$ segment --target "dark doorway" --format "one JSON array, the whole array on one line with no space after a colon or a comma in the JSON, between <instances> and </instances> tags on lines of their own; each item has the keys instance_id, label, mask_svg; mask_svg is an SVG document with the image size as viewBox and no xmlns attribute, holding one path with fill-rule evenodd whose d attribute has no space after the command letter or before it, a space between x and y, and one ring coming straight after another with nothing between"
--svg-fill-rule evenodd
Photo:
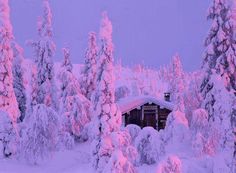
<instances>
[{"instance_id":1,"label":"dark doorway","mask_svg":"<svg viewBox=\"0 0 236 173\"><path fill-rule=\"evenodd\" d=\"M156 129L156 122L157 124L156 118L156 114L154 113L145 113L144 115L144 119L143 123L145 123L143 125L144 127L149 126L154 127L152 128Z\"/></svg>"}]
</instances>

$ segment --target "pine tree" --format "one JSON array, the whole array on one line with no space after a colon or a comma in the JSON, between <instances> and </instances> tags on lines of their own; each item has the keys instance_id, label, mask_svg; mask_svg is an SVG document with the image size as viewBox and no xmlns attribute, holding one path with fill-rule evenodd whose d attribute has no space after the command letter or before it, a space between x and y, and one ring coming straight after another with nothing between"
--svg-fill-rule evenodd
<instances>
[{"instance_id":1,"label":"pine tree","mask_svg":"<svg viewBox=\"0 0 236 173\"><path fill-rule=\"evenodd\" d=\"M23 121L24 118L26 113L26 96L24 83L24 79L23 74L24 76L24 71L22 66L23 56L23 50L18 44L14 42L12 45L13 53L13 86L16 97L18 103L18 107L20 111L20 118L19 116L20 121Z\"/></svg>"},{"instance_id":2,"label":"pine tree","mask_svg":"<svg viewBox=\"0 0 236 173\"><path fill-rule=\"evenodd\" d=\"M72 73L73 66L70 59L70 52L69 48L64 48L63 47L62 52L63 50L64 60L61 67L65 69L67 71Z\"/></svg>"},{"instance_id":3,"label":"pine tree","mask_svg":"<svg viewBox=\"0 0 236 173\"><path fill-rule=\"evenodd\" d=\"M37 79L38 91L36 100L38 104L44 104L57 110L57 108L56 87L54 81L54 67L53 60L52 60L55 50L55 45L52 40L52 16L48 0L44 0L43 5L44 3L44 12L42 17L43 18L39 20L38 27L39 40L35 42L31 43L35 51L35 61L37 65Z\"/></svg>"},{"instance_id":4,"label":"pine tree","mask_svg":"<svg viewBox=\"0 0 236 173\"><path fill-rule=\"evenodd\" d=\"M232 146L232 128L230 127L235 127L236 121L236 111L234 106L236 89L236 58L235 19L233 15L233 11L232 7L227 0L214 0L212 5L209 9L208 19L212 20L212 25L208 36L205 42L206 49L202 68L204 72L204 78L201 85L201 92L203 96L203 102L202 107L208 111L210 122L218 123L222 133L221 144L224 146L228 145L226 143L231 143ZM223 139L224 136L227 139Z\"/></svg>"},{"instance_id":5,"label":"pine tree","mask_svg":"<svg viewBox=\"0 0 236 173\"><path fill-rule=\"evenodd\" d=\"M183 97L184 89L184 83L185 79L184 78L184 74L181 61L179 56L177 53L173 58L172 63L170 69L171 67L171 75L170 88L170 92L172 97L172 101L177 104L177 108L180 109L183 113L185 110Z\"/></svg>"},{"instance_id":6,"label":"pine tree","mask_svg":"<svg viewBox=\"0 0 236 173\"><path fill-rule=\"evenodd\" d=\"M101 24L100 36L102 44L99 60L98 79L98 86L96 91L95 102L94 123L96 129L94 135L96 136L93 143L94 145L93 151L94 165L98 172L102 172L105 167L109 161L112 157L117 148L113 145L113 141L110 135L120 130L121 120L121 115L116 106L115 101L114 77L113 70L113 54L112 31L112 25L109 19L105 13L103 13L103 18ZM122 172L121 168L117 168L116 172ZM131 171L132 169L128 169Z\"/></svg>"},{"instance_id":7,"label":"pine tree","mask_svg":"<svg viewBox=\"0 0 236 173\"><path fill-rule=\"evenodd\" d=\"M65 131L69 133L77 139L80 140L84 126L90 121L90 102L81 94L79 81L78 80L74 75L72 72L73 68L73 67L70 60L70 56L69 49L65 48L63 50L64 56L64 60L61 66L61 70L59 74L59 79L61 83L61 88L60 86L61 91L60 106L61 110L60 111L63 117L62 119L63 131Z\"/></svg>"},{"instance_id":8,"label":"pine tree","mask_svg":"<svg viewBox=\"0 0 236 173\"><path fill-rule=\"evenodd\" d=\"M18 104L17 103L13 87L12 62L13 58L13 53L11 47L11 42L13 38L12 30L12 26L11 26L9 14L10 12L8 4L8 0L0 0L1 15L0 20L0 110L6 111L9 115L10 116L12 121L15 122L19 116Z\"/></svg>"},{"instance_id":9,"label":"pine tree","mask_svg":"<svg viewBox=\"0 0 236 173\"><path fill-rule=\"evenodd\" d=\"M92 95L96 88L96 83L97 62L98 50L96 40L96 34L93 32L92 31L89 35L88 48L86 52L85 59L85 65L83 73L82 86L82 94L83 94L90 100L92 100Z\"/></svg>"}]
</instances>

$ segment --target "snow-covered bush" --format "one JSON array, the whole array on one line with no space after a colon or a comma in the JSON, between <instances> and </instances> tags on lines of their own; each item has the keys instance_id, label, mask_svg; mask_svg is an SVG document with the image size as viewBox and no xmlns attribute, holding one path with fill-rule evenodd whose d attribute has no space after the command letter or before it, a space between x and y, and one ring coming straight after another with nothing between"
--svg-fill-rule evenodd
<instances>
[{"instance_id":1,"label":"snow-covered bush","mask_svg":"<svg viewBox=\"0 0 236 173\"><path fill-rule=\"evenodd\" d=\"M206 138L204 151L205 153L211 155L215 155L217 151L219 148L220 140L222 137L219 129L220 127L220 125L214 124L209 124L208 128L207 129L207 133L205 138Z\"/></svg>"},{"instance_id":2,"label":"snow-covered bush","mask_svg":"<svg viewBox=\"0 0 236 173\"><path fill-rule=\"evenodd\" d=\"M158 157L158 145L157 147L158 141L158 133L154 128L150 127L144 127L140 132L135 141L135 146L137 150L138 154L138 160L140 164L145 164L143 163L149 164L153 164L157 162L159 158Z\"/></svg>"},{"instance_id":3,"label":"snow-covered bush","mask_svg":"<svg viewBox=\"0 0 236 173\"><path fill-rule=\"evenodd\" d=\"M107 165L106 165L104 170L103 173L135 173L137 172L133 166L127 159L120 150L115 150L117 151L114 151Z\"/></svg>"},{"instance_id":4,"label":"snow-covered bush","mask_svg":"<svg viewBox=\"0 0 236 173\"><path fill-rule=\"evenodd\" d=\"M17 147L17 132L9 116L6 112L0 110L0 158L12 156L10 155L15 154Z\"/></svg>"},{"instance_id":5,"label":"snow-covered bush","mask_svg":"<svg viewBox=\"0 0 236 173\"><path fill-rule=\"evenodd\" d=\"M58 116L58 115L53 109L42 104L41 104L34 106L34 110L32 115L27 118L27 125L28 125L23 135L22 142L22 154L23 158L33 164L37 164L45 158L49 156L54 150L55 152L56 145L58 141L58 131L60 128L60 122Z\"/></svg>"},{"instance_id":6,"label":"snow-covered bush","mask_svg":"<svg viewBox=\"0 0 236 173\"><path fill-rule=\"evenodd\" d=\"M90 102L82 95L76 94L78 95L72 96L68 96L66 99L66 109L63 115L64 116L63 119L64 120L62 124L65 130L75 137L76 140L80 140L82 132L84 127L90 120L90 111L89 113L90 107Z\"/></svg>"},{"instance_id":7,"label":"snow-covered bush","mask_svg":"<svg viewBox=\"0 0 236 173\"><path fill-rule=\"evenodd\" d=\"M130 91L128 87L126 86L121 86L117 88L116 87L115 94L115 100L118 101L122 98L124 98L130 95Z\"/></svg>"},{"instance_id":8,"label":"snow-covered bush","mask_svg":"<svg viewBox=\"0 0 236 173\"><path fill-rule=\"evenodd\" d=\"M124 131L112 132L111 134L112 144L115 149L119 149L123 154L130 162L135 164L136 163L136 159L138 154L136 149L131 144L131 137L129 133L125 130Z\"/></svg>"},{"instance_id":9,"label":"snow-covered bush","mask_svg":"<svg viewBox=\"0 0 236 173\"><path fill-rule=\"evenodd\" d=\"M157 169L157 173L181 173L183 172L182 167L182 163L178 156L171 155L173 156L170 156L159 164Z\"/></svg>"},{"instance_id":10,"label":"snow-covered bush","mask_svg":"<svg viewBox=\"0 0 236 173\"><path fill-rule=\"evenodd\" d=\"M139 134L141 130L141 129L138 125L132 124L130 124L125 127L125 128L129 133L131 137L131 141L133 144L136 138Z\"/></svg>"},{"instance_id":11,"label":"snow-covered bush","mask_svg":"<svg viewBox=\"0 0 236 173\"><path fill-rule=\"evenodd\" d=\"M192 134L192 139L191 144L192 142L192 148L196 156L200 156L205 153L205 149L207 140L206 139L208 131L208 113L203 109L196 109L198 110L194 110L192 114L192 118L191 120L190 127Z\"/></svg>"},{"instance_id":12,"label":"snow-covered bush","mask_svg":"<svg viewBox=\"0 0 236 173\"><path fill-rule=\"evenodd\" d=\"M205 144L206 140L204 136L199 132L193 136L192 143L192 147L194 154L194 155L199 156L203 155L204 153Z\"/></svg>"},{"instance_id":13,"label":"snow-covered bush","mask_svg":"<svg viewBox=\"0 0 236 173\"><path fill-rule=\"evenodd\" d=\"M69 149L69 150L73 149L73 148L75 144L74 138L66 131L61 131L60 133L59 131L58 139L57 148L58 150L65 149Z\"/></svg>"},{"instance_id":14,"label":"snow-covered bush","mask_svg":"<svg viewBox=\"0 0 236 173\"><path fill-rule=\"evenodd\" d=\"M216 123L218 122L213 123L209 123L208 120L208 114L206 110L204 109L198 109L193 111L191 124L190 127L192 135L192 147L194 151L197 156L204 154L208 154L211 155L215 154L220 142L219 143L221 137L220 128L220 124Z\"/></svg>"},{"instance_id":15,"label":"snow-covered bush","mask_svg":"<svg viewBox=\"0 0 236 173\"><path fill-rule=\"evenodd\" d=\"M183 143L188 140L189 136L189 129L188 122L186 118L184 113L177 110L178 111L174 111L169 114L167 119L165 131L165 136L166 140L173 144L175 144L177 147L177 144Z\"/></svg>"}]
</instances>

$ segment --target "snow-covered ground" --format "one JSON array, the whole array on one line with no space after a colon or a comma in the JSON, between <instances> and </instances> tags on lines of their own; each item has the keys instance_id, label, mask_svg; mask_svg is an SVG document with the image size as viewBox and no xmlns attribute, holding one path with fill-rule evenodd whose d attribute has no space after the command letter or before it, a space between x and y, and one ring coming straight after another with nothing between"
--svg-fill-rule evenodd
<instances>
[{"instance_id":1,"label":"snow-covered ground","mask_svg":"<svg viewBox=\"0 0 236 173\"><path fill-rule=\"evenodd\" d=\"M73 150L68 150L56 152L54 156L43 163L39 165L30 165L27 163L21 162L17 160L13 159L0 159L0 173L91 173L95 172L91 166L90 153L90 142L78 144ZM208 161L211 158L192 158L191 156L187 156L188 150L186 153L179 154L179 158L181 159L183 171L185 173L208 173L212 163ZM157 164L148 165L144 164L141 166L137 167L138 173L156 173L156 171L158 166L158 162Z\"/></svg>"},{"instance_id":2,"label":"snow-covered ground","mask_svg":"<svg viewBox=\"0 0 236 173\"><path fill-rule=\"evenodd\" d=\"M53 157L49 159L44 163L40 165L30 165L26 163L20 162L17 160L8 159L4 159L0 160L0 173L81 173L90 173L94 172L91 166L90 161L89 149L90 145L87 143L83 143L78 145L74 148L75 149L70 151L68 150L57 152Z\"/></svg>"}]
</instances>

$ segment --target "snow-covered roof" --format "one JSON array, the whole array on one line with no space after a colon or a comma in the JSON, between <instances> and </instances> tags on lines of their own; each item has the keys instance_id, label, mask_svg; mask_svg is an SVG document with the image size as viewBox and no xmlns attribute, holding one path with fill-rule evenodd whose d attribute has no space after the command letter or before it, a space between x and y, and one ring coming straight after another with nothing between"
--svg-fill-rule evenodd
<instances>
[{"instance_id":1,"label":"snow-covered roof","mask_svg":"<svg viewBox=\"0 0 236 173\"><path fill-rule=\"evenodd\" d=\"M120 99L117 103L118 106L121 112L124 113L128 112L143 105L147 103L153 103L160 106L161 107L171 110L173 110L174 105L172 103L168 102L163 99L159 99L154 97L148 96L138 96L136 97L129 97L122 99Z\"/></svg>"}]
</instances>

